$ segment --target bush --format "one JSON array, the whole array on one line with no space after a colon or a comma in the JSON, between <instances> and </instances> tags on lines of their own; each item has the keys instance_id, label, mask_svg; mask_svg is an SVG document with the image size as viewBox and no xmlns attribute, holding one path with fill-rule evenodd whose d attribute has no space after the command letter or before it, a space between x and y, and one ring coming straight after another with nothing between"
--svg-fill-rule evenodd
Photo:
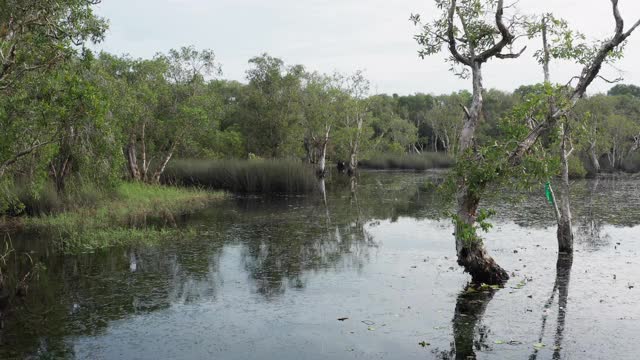
<instances>
[{"instance_id":1,"label":"bush","mask_svg":"<svg viewBox=\"0 0 640 360\"><path fill-rule=\"evenodd\" d=\"M5 210L5 215L15 216L24 215L37 216L55 214L68 210L77 209L83 207L93 207L101 201L114 195L113 189L104 188L100 188L92 184L86 184L80 181L75 180L68 183L64 193L57 192L52 182L46 182L40 185L29 185L17 183L8 187L4 200L8 205Z\"/></svg>"},{"instance_id":2,"label":"bush","mask_svg":"<svg viewBox=\"0 0 640 360\"><path fill-rule=\"evenodd\" d=\"M364 169L393 170L419 170L419 171L438 168L448 168L453 166L454 162L453 158L447 154L443 153L425 153L423 154L410 154L397 155L387 154L370 157L369 159L360 161L358 166Z\"/></svg>"},{"instance_id":3,"label":"bush","mask_svg":"<svg viewBox=\"0 0 640 360\"><path fill-rule=\"evenodd\" d=\"M622 161L622 162L621 166L623 171L630 173L639 173L640 171L640 151L636 151L636 152L630 155Z\"/></svg>"},{"instance_id":4,"label":"bush","mask_svg":"<svg viewBox=\"0 0 640 360\"><path fill-rule=\"evenodd\" d=\"M582 160L578 157L574 156L570 157L569 158L569 177L572 178L576 179L580 178L584 178L587 176L588 172L585 167Z\"/></svg>"},{"instance_id":5,"label":"bush","mask_svg":"<svg viewBox=\"0 0 640 360\"><path fill-rule=\"evenodd\" d=\"M202 186L214 189L219 189L242 193L308 193L317 190L317 180L312 168L298 161L288 160L176 160L168 167L162 180L165 183L170 183L187 186Z\"/></svg>"}]
</instances>

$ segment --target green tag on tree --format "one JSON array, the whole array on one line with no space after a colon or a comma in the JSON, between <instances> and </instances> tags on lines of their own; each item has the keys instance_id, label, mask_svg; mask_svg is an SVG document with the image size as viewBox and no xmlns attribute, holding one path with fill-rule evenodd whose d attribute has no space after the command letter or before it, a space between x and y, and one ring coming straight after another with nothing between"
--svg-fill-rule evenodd
<instances>
[{"instance_id":1,"label":"green tag on tree","mask_svg":"<svg viewBox=\"0 0 640 360\"><path fill-rule=\"evenodd\" d=\"M550 182L547 182L545 185L545 194L547 199L549 203L553 205L554 203Z\"/></svg>"}]
</instances>

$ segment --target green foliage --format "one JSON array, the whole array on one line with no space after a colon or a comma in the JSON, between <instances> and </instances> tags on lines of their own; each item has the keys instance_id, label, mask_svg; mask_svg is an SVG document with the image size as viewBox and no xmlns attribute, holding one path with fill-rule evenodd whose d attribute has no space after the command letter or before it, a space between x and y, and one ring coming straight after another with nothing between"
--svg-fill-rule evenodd
<instances>
[{"instance_id":1,"label":"green foliage","mask_svg":"<svg viewBox=\"0 0 640 360\"><path fill-rule=\"evenodd\" d=\"M250 59L249 63L252 67L247 73L248 84L240 101L243 108L245 118L241 124L243 131L246 135L246 144L248 152L268 157L281 157L294 155L300 155L302 141L296 139L302 139L303 128L299 125L302 116L300 104L302 77L305 71L301 65L286 66L282 60L265 54Z\"/></svg>"},{"instance_id":2,"label":"green foliage","mask_svg":"<svg viewBox=\"0 0 640 360\"><path fill-rule=\"evenodd\" d=\"M587 171L582 161L579 157L573 156L569 158L569 177L573 179L585 178L587 175Z\"/></svg>"},{"instance_id":3,"label":"green foliage","mask_svg":"<svg viewBox=\"0 0 640 360\"><path fill-rule=\"evenodd\" d=\"M438 12L430 23L423 23L420 14L412 14L410 18L414 25L420 27L420 32L413 37L420 47L418 55L422 58L440 53L443 49L447 49L447 61L451 64L450 70L463 79L470 75L470 69L452 54L448 50L450 46L448 32L450 23L449 18L451 16L452 35L456 42L456 51L465 58L472 59L492 48L501 41L502 35L495 23L495 15L497 7L497 1L471 0L460 0L456 2L455 12L450 14L451 0L435 0ZM509 27L512 34L518 34L523 31L521 21L514 21Z\"/></svg>"},{"instance_id":4,"label":"green foliage","mask_svg":"<svg viewBox=\"0 0 640 360\"><path fill-rule=\"evenodd\" d=\"M75 54L78 49L90 41L95 43L102 40L107 27L107 21L95 15L92 7L100 1L92 0L0 0L0 91L12 91L14 86L19 84L29 73L33 74L45 72L53 65Z\"/></svg>"},{"instance_id":5,"label":"green foliage","mask_svg":"<svg viewBox=\"0 0 640 360\"><path fill-rule=\"evenodd\" d=\"M495 215L495 211L491 209L479 209L476 220L473 224L470 224L456 214L448 214L452 221L456 230L456 236L462 240L467 248L471 248L482 245L482 239L478 233L480 231L487 232L494 226L489 222L489 218Z\"/></svg>"},{"instance_id":6,"label":"green foliage","mask_svg":"<svg viewBox=\"0 0 640 360\"><path fill-rule=\"evenodd\" d=\"M609 90L607 94L610 96L614 96L627 95L637 98L640 98L640 87L637 86L632 84L624 85L626 84L617 84Z\"/></svg>"},{"instance_id":7,"label":"green foliage","mask_svg":"<svg viewBox=\"0 0 640 360\"><path fill-rule=\"evenodd\" d=\"M51 237L55 247L67 253L77 253L94 251L98 249L124 244L156 242L168 238L174 238L176 234L187 235L176 227L176 217L202 209L216 199L220 199L224 195L195 189L181 189L172 187L125 183L119 186L114 194L87 207L81 206L65 212L26 218L24 222L25 230L44 234Z\"/></svg>"}]
</instances>

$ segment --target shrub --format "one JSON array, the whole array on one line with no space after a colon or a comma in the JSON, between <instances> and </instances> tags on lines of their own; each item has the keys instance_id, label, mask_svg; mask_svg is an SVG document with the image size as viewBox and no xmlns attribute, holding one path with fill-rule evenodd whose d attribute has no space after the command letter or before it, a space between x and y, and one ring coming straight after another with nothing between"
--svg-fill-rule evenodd
<instances>
[{"instance_id":1,"label":"shrub","mask_svg":"<svg viewBox=\"0 0 640 360\"><path fill-rule=\"evenodd\" d=\"M308 193L317 189L317 180L312 168L301 162L292 160L256 160L175 160L166 171L163 182L189 186L202 186L214 189L220 189L243 193Z\"/></svg>"},{"instance_id":2,"label":"shrub","mask_svg":"<svg viewBox=\"0 0 640 360\"><path fill-rule=\"evenodd\" d=\"M623 171L630 173L636 173L640 172L640 151L636 151L636 152L630 155L622 161L622 162L621 166Z\"/></svg>"},{"instance_id":3,"label":"shrub","mask_svg":"<svg viewBox=\"0 0 640 360\"><path fill-rule=\"evenodd\" d=\"M443 153L426 153L422 154L406 154L400 155L386 154L369 157L371 158L359 162L359 166L364 169L393 170L419 170L419 171L438 168L448 168L454 165L453 158L447 154Z\"/></svg>"},{"instance_id":4,"label":"shrub","mask_svg":"<svg viewBox=\"0 0 640 360\"><path fill-rule=\"evenodd\" d=\"M588 173L583 163L582 159L576 156L571 156L573 157L569 157L569 177L572 178L576 179L580 178L584 178L586 177Z\"/></svg>"}]
</instances>

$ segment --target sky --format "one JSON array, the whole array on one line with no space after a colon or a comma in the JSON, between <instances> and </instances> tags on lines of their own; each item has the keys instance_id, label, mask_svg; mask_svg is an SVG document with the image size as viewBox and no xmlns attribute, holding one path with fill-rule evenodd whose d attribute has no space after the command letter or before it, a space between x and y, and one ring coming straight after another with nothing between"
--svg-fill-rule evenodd
<instances>
[{"instance_id":1,"label":"sky","mask_svg":"<svg viewBox=\"0 0 640 360\"><path fill-rule=\"evenodd\" d=\"M244 81L249 59L265 52L282 59L289 65L302 64L309 70L327 73L364 70L375 93L402 94L424 93L441 94L470 88L470 81L458 79L451 73L444 53L421 60L417 55L418 46L413 37L419 30L408 20L411 13L419 13L424 21L436 15L434 0L103 0L96 12L111 22L105 41L95 48L120 55L128 54L134 57L151 58L154 54L187 45L214 50L223 71L223 78ZM613 35L614 24L610 0L513 0L522 14L552 13L569 21L573 28L582 32L590 39L600 39ZM542 70L531 57L538 45L523 43L530 46L519 60L493 60L486 64L484 72L485 87L511 91L521 85L541 82ZM640 29L628 41L624 59L611 66L603 67L602 75L608 78L623 77L625 83L640 83ZM563 84L580 73L580 66L567 62L552 63L552 80ZM620 0L620 9L628 27L640 18L640 0ZM607 91L612 85L599 79L590 89L591 93Z\"/></svg>"}]
</instances>

